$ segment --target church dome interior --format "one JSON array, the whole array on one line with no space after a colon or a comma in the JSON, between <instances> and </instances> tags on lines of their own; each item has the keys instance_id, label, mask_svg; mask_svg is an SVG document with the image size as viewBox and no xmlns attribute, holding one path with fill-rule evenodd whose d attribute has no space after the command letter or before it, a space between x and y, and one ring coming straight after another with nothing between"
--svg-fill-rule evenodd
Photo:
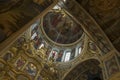
<instances>
[{"instance_id":1,"label":"church dome interior","mask_svg":"<svg viewBox=\"0 0 120 80\"><path fill-rule=\"evenodd\" d=\"M120 26L120 0L0 0L0 80L120 80Z\"/></svg>"},{"instance_id":2,"label":"church dome interior","mask_svg":"<svg viewBox=\"0 0 120 80\"><path fill-rule=\"evenodd\" d=\"M83 31L81 27L72 19L71 18L65 11L61 10L52 10L46 14L43 18L43 28L48 37L55 42L62 44L69 44L74 42L78 40L79 40L82 35Z\"/></svg>"}]
</instances>

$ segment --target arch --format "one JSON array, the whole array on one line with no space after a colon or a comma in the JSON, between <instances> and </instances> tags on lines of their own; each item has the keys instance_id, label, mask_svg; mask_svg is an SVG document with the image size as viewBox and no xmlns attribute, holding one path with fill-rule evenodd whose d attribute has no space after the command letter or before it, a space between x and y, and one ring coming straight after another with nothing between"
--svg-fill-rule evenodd
<instances>
[{"instance_id":1,"label":"arch","mask_svg":"<svg viewBox=\"0 0 120 80\"><path fill-rule=\"evenodd\" d=\"M79 80L77 79L81 80L85 79L86 80L97 80L95 79L99 80L103 80L102 74L102 70L99 66L100 62L98 60L94 59L91 59L87 60L83 61L85 62L80 63L73 68L63 79L64 80Z\"/></svg>"}]
</instances>

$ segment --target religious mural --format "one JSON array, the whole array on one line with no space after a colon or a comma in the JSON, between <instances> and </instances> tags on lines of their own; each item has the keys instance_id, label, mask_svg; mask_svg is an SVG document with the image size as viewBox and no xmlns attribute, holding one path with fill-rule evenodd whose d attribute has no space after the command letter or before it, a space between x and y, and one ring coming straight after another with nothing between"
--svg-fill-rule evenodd
<instances>
[{"instance_id":1,"label":"religious mural","mask_svg":"<svg viewBox=\"0 0 120 80\"><path fill-rule=\"evenodd\" d=\"M14 43L16 43L15 46L19 48L23 46L22 45L26 42L25 36L20 36L22 37L18 38L16 42Z\"/></svg>"},{"instance_id":2,"label":"religious mural","mask_svg":"<svg viewBox=\"0 0 120 80\"><path fill-rule=\"evenodd\" d=\"M75 55L75 52L76 48L73 48L71 52L70 60L74 59Z\"/></svg>"},{"instance_id":3,"label":"religious mural","mask_svg":"<svg viewBox=\"0 0 120 80\"><path fill-rule=\"evenodd\" d=\"M117 72L119 72L120 71L118 65L116 61L115 56L113 56L113 57L106 61L105 64L107 71L107 73L109 77Z\"/></svg>"},{"instance_id":4,"label":"religious mural","mask_svg":"<svg viewBox=\"0 0 120 80\"><path fill-rule=\"evenodd\" d=\"M67 44L72 43L76 41L81 38L83 31L80 25L78 24L73 20L72 19L68 14L61 10L60 11L58 10L56 11L54 10L49 12L44 16L43 21L43 28L48 37L53 41L61 44Z\"/></svg>"},{"instance_id":5,"label":"religious mural","mask_svg":"<svg viewBox=\"0 0 120 80\"><path fill-rule=\"evenodd\" d=\"M91 42L89 42L88 45L91 50L96 51L97 48L95 43Z\"/></svg>"},{"instance_id":6,"label":"religious mural","mask_svg":"<svg viewBox=\"0 0 120 80\"><path fill-rule=\"evenodd\" d=\"M3 58L5 61L9 61L13 58L14 54L12 52L8 51L3 57Z\"/></svg>"},{"instance_id":7,"label":"religious mural","mask_svg":"<svg viewBox=\"0 0 120 80\"><path fill-rule=\"evenodd\" d=\"M93 53L96 53L98 49L97 50L97 45L93 42L89 42L88 45L88 50Z\"/></svg>"},{"instance_id":8,"label":"religious mural","mask_svg":"<svg viewBox=\"0 0 120 80\"><path fill-rule=\"evenodd\" d=\"M63 56L64 50L60 50L58 54L58 56L56 60L56 61L61 62Z\"/></svg>"},{"instance_id":9,"label":"religious mural","mask_svg":"<svg viewBox=\"0 0 120 80\"><path fill-rule=\"evenodd\" d=\"M0 80L17 80L15 79L20 80L31 80L38 79L36 80L41 80L44 78L40 75L39 74L41 73L37 73L42 70L43 70L45 63L48 67L48 70L50 70L49 68L52 64L52 62L48 62L47 64L46 54L48 58L49 54L50 56L49 52L50 54L52 47L48 46L46 46L47 42L46 44L45 41L40 41L43 42L42 43L39 43L40 44L36 47L35 47L37 43L38 39L39 38L42 39L41 36L38 31L39 31L38 26L33 26L35 27L29 28L29 30L25 32L22 36L15 41L6 53L0 54ZM56 59L57 57L57 56L55 57L53 52L52 58ZM39 34L37 37L39 37L37 38L36 39L36 34L34 37L34 33ZM44 45L42 47L42 44L43 43ZM46 52L47 50L48 47L48 52Z\"/></svg>"},{"instance_id":10,"label":"religious mural","mask_svg":"<svg viewBox=\"0 0 120 80\"><path fill-rule=\"evenodd\" d=\"M56 50L52 50L51 52L52 54L50 58L52 59L50 60L56 61L56 60L58 56L58 51Z\"/></svg>"},{"instance_id":11,"label":"religious mural","mask_svg":"<svg viewBox=\"0 0 120 80\"><path fill-rule=\"evenodd\" d=\"M51 52L52 48L52 47L48 46L46 53L46 54L48 58Z\"/></svg>"},{"instance_id":12,"label":"religious mural","mask_svg":"<svg viewBox=\"0 0 120 80\"><path fill-rule=\"evenodd\" d=\"M42 43L42 39L40 34L39 25L39 24L36 25L31 27L32 31L31 29L31 40L35 41L34 42L34 44L33 44L36 50L37 49L38 49L41 43Z\"/></svg>"},{"instance_id":13,"label":"religious mural","mask_svg":"<svg viewBox=\"0 0 120 80\"><path fill-rule=\"evenodd\" d=\"M17 61L15 62L15 66L18 70L22 68L25 64L25 59L24 61L23 57L19 57Z\"/></svg>"},{"instance_id":14,"label":"religious mural","mask_svg":"<svg viewBox=\"0 0 120 80\"><path fill-rule=\"evenodd\" d=\"M39 76L38 75L37 80L43 80L42 77L43 76Z\"/></svg>"},{"instance_id":15,"label":"religious mural","mask_svg":"<svg viewBox=\"0 0 120 80\"><path fill-rule=\"evenodd\" d=\"M7 38L17 31L21 29L21 28L35 17L39 15L41 11L42 12L44 10L54 2L51 0L40 0L40 2L36 0L0 0L0 42L4 41Z\"/></svg>"},{"instance_id":16,"label":"religious mural","mask_svg":"<svg viewBox=\"0 0 120 80\"><path fill-rule=\"evenodd\" d=\"M82 33L82 32L81 28L77 28L81 26L79 26L72 21L68 21L68 20L70 17L60 12L50 12L50 13L45 16L47 17L44 17L45 22L43 24L43 28L47 31L45 31L49 38L51 35L51 39L56 42L63 44L67 44L75 42L75 41L81 37ZM15 64L10 64L12 65L14 65L19 71L20 73L22 68L25 73L24 75L20 74L14 77L18 80L34 80L34 79L38 75L37 80L43 80L42 76L40 75L39 75L38 71L42 69L36 67L36 63L34 64L35 61L28 63L25 67L26 60L29 60L29 58L37 60L39 58L35 56L29 57L31 56L26 55L26 53L31 54L35 53L31 50L31 48L33 49L34 46L35 50L39 48L39 46L41 43L42 39L38 36L38 31L37 33L38 27L37 25L36 27L32 28L31 33L31 37L32 41L26 43L26 41L24 37L19 37L21 38L17 40L17 45L16 43L15 47L23 50L23 52L20 52L15 50L14 52L20 54L18 55L25 54L26 59L23 58L25 57L19 56L15 62ZM102 71L100 67L98 66L99 64L100 63L96 60L89 60L88 62L82 63L70 72L70 75L67 75L66 80L72 80L72 78L75 78L78 80L102 80ZM114 57L109 60L105 62L109 76L110 76L116 72L118 71L118 66ZM52 50L51 46L47 51L46 54L48 57L52 51L52 54L51 58L59 62L61 61L63 56L64 50L57 51L53 51ZM0 61L0 80L9 80L9 79L13 80L12 78L5 74L6 73L3 69L3 68L7 69L6 68L3 62ZM49 76L54 78L57 74L57 78L54 79L56 80L58 77L57 71L50 67L52 65L47 65L47 63L46 62L47 68L46 66L47 70L44 70L43 68L42 72L46 72L53 71L53 74L52 72L48 73L48 75L52 75L54 76ZM10 61L13 56L12 52L8 52L3 56L3 60L8 61ZM18 20L14 22L17 22L15 23L10 23L12 22L8 21L10 30L14 29L14 28L13 28L15 24L15 28L16 28L17 23L22 23ZM1 43L5 38L3 37L8 37L13 33L8 31L7 35L6 34L0 34L0 39ZM93 43L89 43L89 48L94 51L96 51L96 45ZM75 47L73 50L72 48L70 54L70 59L73 59L75 54ZM3 12L8 13L10 9L11 10L18 9L11 7L8 9L2 10ZM107 48L105 47L109 45L105 45L101 43L99 45L102 49ZM16 0L16 2L17 4L17 1L21 1L21 3L26 2L30 2L28 1L20 0ZM98 39L101 39L98 41L104 42L103 38L99 37ZM1 0L0 2L6 2L9 0ZM12 15L12 17L16 19L18 18L17 17ZM2 29L0 28L0 32L4 33ZM46 65L41 62L40 62L42 66ZM69 68L68 68L67 64L65 69L71 69ZM35 12L31 12L32 15L35 14ZM31 16L26 14L22 16ZM108 50L104 51L106 53L110 50L106 49ZM13 76L13 72L11 71L9 74L12 74ZM76 75L80 75L79 74L81 75L77 78L76 77ZM49 19L47 15L51 15ZM32 78L30 79L28 78L29 75ZM45 1L41 0L40 0L41 3ZM13 6L13 4L9 5L7 6ZM18 4L22 7L24 5ZM34 0L35 3L38 0ZM0 16L2 13L0 10ZM10 26L10 25L11 24L13 25L13 27ZM18 29L19 30L21 28L17 27ZM36 53L39 54L37 51L35 51ZM14 0L10 0L8 1L12 1ZM24 8L27 10L28 6L27 8ZM22 17L22 19L26 19L24 18ZM8 35L8 32L9 33L11 34ZM18 73L17 71L14 72ZM120 61L120 60L118 57L119 61ZM7 65L8 67L9 65L9 64ZM47 80L47 78L44 79ZM34 10L33 7L32 9ZM48 0L50 1L52 0ZM31 6L33 6L32 4ZM21 7L20 9L22 9ZM12 12L10 13L12 14ZM70 38L69 36L70 34ZM104 43L106 44L106 42ZM42 55L41 53L40 55ZM46 77L45 75L44 77ZM29 6L30 8L30 5ZM1 6L0 8L1 9ZM76 27L73 27L74 26ZM16 31L17 29L15 30ZM63 65L62 66L63 68Z\"/></svg>"},{"instance_id":17,"label":"religious mural","mask_svg":"<svg viewBox=\"0 0 120 80\"><path fill-rule=\"evenodd\" d=\"M37 69L35 65L32 63L28 63L28 64L25 69L25 73L26 71L30 76L31 74L32 79L33 78L35 77L37 73Z\"/></svg>"}]
</instances>

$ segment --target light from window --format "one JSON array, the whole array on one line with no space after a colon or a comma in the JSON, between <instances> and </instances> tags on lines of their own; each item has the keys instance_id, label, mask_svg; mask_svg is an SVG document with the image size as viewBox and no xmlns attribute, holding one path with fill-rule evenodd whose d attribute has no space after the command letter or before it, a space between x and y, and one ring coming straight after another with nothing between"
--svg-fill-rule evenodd
<instances>
[{"instance_id":1,"label":"light from window","mask_svg":"<svg viewBox=\"0 0 120 80\"><path fill-rule=\"evenodd\" d=\"M60 9L62 8L57 5L52 8L54 9Z\"/></svg>"},{"instance_id":2,"label":"light from window","mask_svg":"<svg viewBox=\"0 0 120 80\"><path fill-rule=\"evenodd\" d=\"M82 50L82 48L80 46L78 50L79 54L80 54Z\"/></svg>"},{"instance_id":3,"label":"light from window","mask_svg":"<svg viewBox=\"0 0 120 80\"><path fill-rule=\"evenodd\" d=\"M66 2L66 0L62 0L65 2Z\"/></svg>"},{"instance_id":4,"label":"light from window","mask_svg":"<svg viewBox=\"0 0 120 80\"><path fill-rule=\"evenodd\" d=\"M36 31L32 36L31 38L32 40L37 36Z\"/></svg>"},{"instance_id":5,"label":"light from window","mask_svg":"<svg viewBox=\"0 0 120 80\"><path fill-rule=\"evenodd\" d=\"M44 44L42 43L39 47L40 50L43 46L44 48Z\"/></svg>"},{"instance_id":6,"label":"light from window","mask_svg":"<svg viewBox=\"0 0 120 80\"><path fill-rule=\"evenodd\" d=\"M71 52L66 52L65 59L64 61L66 62L70 60L70 58Z\"/></svg>"}]
</instances>

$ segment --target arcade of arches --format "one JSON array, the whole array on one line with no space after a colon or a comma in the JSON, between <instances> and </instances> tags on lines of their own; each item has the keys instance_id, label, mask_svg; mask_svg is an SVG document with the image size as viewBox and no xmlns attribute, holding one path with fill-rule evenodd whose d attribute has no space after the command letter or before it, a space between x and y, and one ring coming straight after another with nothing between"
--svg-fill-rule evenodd
<instances>
[{"instance_id":1,"label":"arcade of arches","mask_svg":"<svg viewBox=\"0 0 120 80\"><path fill-rule=\"evenodd\" d=\"M120 26L120 0L0 0L0 80L120 80Z\"/></svg>"}]
</instances>

